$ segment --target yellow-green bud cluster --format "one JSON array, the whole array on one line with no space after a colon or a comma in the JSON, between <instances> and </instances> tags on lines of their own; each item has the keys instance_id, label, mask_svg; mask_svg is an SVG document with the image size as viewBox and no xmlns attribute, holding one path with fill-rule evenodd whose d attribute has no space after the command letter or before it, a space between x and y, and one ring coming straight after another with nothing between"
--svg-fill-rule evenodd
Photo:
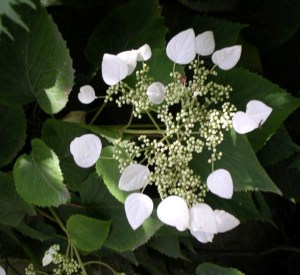
<instances>
[{"instance_id":1,"label":"yellow-green bud cluster","mask_svg":"<svg viewBox=\"0 0 300 275\"><path fill-rule=\"evenodd\" d=\"M166 86L166 96L164 102L159 105L155 105L149 101L146 94L147 87L154 81L146 75L150 69L145 63L141 71L136 73L137 83L134 89L127 88L126 84L122 83L111 87L108 91L107 100L111 100L114 94L120 94L116 101L118 105L129 104L133 105L133 114L137 117L141 117L144 112L153 120L156 128L152 133L141 135L115 148L114 156L120 163L119 167L122 172L130 163L139 162L149 166L151 173L149 178L150 184L156 184L161 198L171 195L177 195L185 199L190 206L203 201L207 191L206 185L201 182L200 178L190 167L194 154L200 154L205 148L211 152L211 157L207 160L209 164L221 158L223 152L218 152L217 147L223 140L224 136L223 132L232 128L231 120L237 108L228 101L232 87L224 86L210 80L217 74L214 70L209 70L204 67L203 61L196 59L190 64L189 68L193 73L192 79L186 82L184 76L174 70L170 75L174 80ZM148 111L155 111L157 115L150 115Z\"/></svg>"}]
</instances>

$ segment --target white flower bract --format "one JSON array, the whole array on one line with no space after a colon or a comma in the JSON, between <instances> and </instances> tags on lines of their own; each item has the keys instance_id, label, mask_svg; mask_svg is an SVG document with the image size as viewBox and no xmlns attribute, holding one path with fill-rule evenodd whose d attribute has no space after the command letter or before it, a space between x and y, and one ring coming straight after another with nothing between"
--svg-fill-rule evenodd
<instances>
[{"instance_id":1,"label":"white flower bract","mask_svg":"<svg viewBox=\"0 0 300 275\"><path fill-rule=\"evenodd\" d=\"M215 210L214 211L215 215L217 224L217 229L218 233L223 233L231 230L238 226L240 223L240 221L235 217L231 214L223 210L219 210L217 209Z\"/></svg>"},{"instance_id":2,"label":"white flower bract","mask_svg":"<svg viewBox=\"0 0 300 275\"><path fill-rule=\"evenodd\" d=\"M108 54L104 54L101 67L102 71L102 75L104 82L108 85L114 85L116 84L127 77L128 73L128 65L119 57L115 55Z\"/></svg>"},{"instance_id":3,"label":"white flower bract","mask_svg":"<svg viewBox=\"0 0 300 275\"><path fill-rule=\"evenodd\" d=\"M196 53L200 55L201 56L207 56L213 53L215 49L215 43L214 36L212 31L206 31L196 36L195 41Z\"/></svg>"},{"instance_id":4,"label":"white flower bract","mask_svg":"<svg viewBox=\"0 0 300 275\"><path fill-rule=\"evenodd\" d=\"M258 100L252 100L250 101L249 101L246 107L246 112L241 112L243 111L236 112L232 119L233 127L236 132L240 134L243 134L248 133L262 126L272 112L272 108L268 106L262 102Z\"/></svg>"},{"instance_id":5,"label":"white flower bract","mask_svg":"<svg viewBox=\"0 0 300 275\"><path fill-rule=\"evenodd\" d=\"M214 238L214 234L200 231L196 231L190 230L190 232L199 242L204 243L212 242L213 238Z\"/></svg>"},{"instance_id":6,"label":"white flower bract","mask_svg":"<svg viewBox=\"0 0 300 275\"><path fill-rule=\"evenodd\" d=\"M128 196L125 201L125 210L127 219L129 223L133 230L135 230L144 223L144 222L151 214L153 210L153 203L150 197L144 194L138 193L133 193Z\"/></svg>"},{"instance_id":7,"label":"white flower bract","mask_svg":"<svg viewBox=\"0 0 300 275\"><path fill-rule=\"evenodd\" d=\"M204 203L197 203L189 210L190 216L190 224L189 226L190 230L195 231L199 231L207 233L216 234L217 232L217 225L214 212L210 206L208 204Z\"/></svg>"},{"instance_id":8,"label":"white flower bract","mask_svg":"<svg viewBox=\"0 0 300 275\"><path fill-rule=\"evenodd\" d=\"M172 195L162 200L158 206L157 211L157 215L160 220L164 223L168 225L176 227L178 231L183 231L188 228L189 224L189 210L187 204L185 200L178 196Z\"/></svg>"},{"instance_id":9,"label":"white flower bract","mask_svg":"<svg viewBox=\"0 0 300 275\"><path fill-rule=\"evenodd\" d=\"M212 56L212 60L214 64L218 66L220 69L225 70L229 70L233 68L238 62L240 58L242 49L241 45L235 45L237 46L227 47L222 49L214 52Z\"/></svg>"},{"instance_id":10,"label":"white flower bract","mask_svg":"<svg viewBox=\"0 0 300 275\"><path fill-rule=\"evenodd\" d=\"M148 44L144 44L144 45L140 47L137 51L137 61L146 61L150 59L152 55L152 52L150 46Z\"/></svg>"},{"instance_id":11,"label":"white flower bract","mask_svg":"<svg viewBox=\"0 0 300 275\"><path fill-rule=\"evenodd\" d=\"M169 59L178 64L186 65L193 61L196 55L195 44L195 35L194 30L191 28L186 30L179 33L171 39L167 45L166 51Z\"/></svg>"},{"instance_id":12,"label":"white flower bract","mask_svg":"<svg viewBox=\"0 0 300 275\"><path fill-rule=\"evenodd\" d=\"M118 57L126 63L128 67L128 72L127 74L128 76L132 74L135 69L137 65L137 59L138 55L137 50L132 50L130 51L125 51L118 54L117 53L117 57Z\"/></svg>"},{"instance_id":13,"label":"white flower bract","mask_svg":"<svg viewBox=\"0 0 300 275\"><path fill-rule=\"evenodd\" d=\"M227 170L223 169L218 169L213 172L208 176L207 181L207 185L209 190L214 194L218 196L226 199L230 199L232 197L233 193L233 183L232 178L230 174Z\"/></svg>"},{"instance_id":14,"label":"white flower bract","mask_svg":"<svg viewBox=\"0 0 300 275\"><path fill-rule=\"evenodd\" d=\"M57 251L52 248L49 248L45 253L43 259L42 258L42 263L43 267L49 265L53 260L53 255L57 253Z\"/></svg>"},{"instance_id":15,"label":"white flower bract","mask_svg":"<svg viewBox=\"0 0 300 275\"><path fill-rule=\"evenodd\" d=\"M6 275L6 273L4 269L0 266L0 275Z\"/></svg>"},{"instance_id":16,"label":"white flower bract","mask_svg":"<svg viewBox=\"0 0 300 275\"><path fill-rule=\"evenodd\" d=\"M140 189L146 186L147 182L147 177L149 176L150 172L147 166L146 166L139 164L132 164L125 168L125 169L120 177L118 186L120 190L127 191L132 191Z\"/></svg>"},{"instance_id":17,"label":"white flower bract","mask_svg":"<svg viewBox=\"0 0 300 275\"><path fill-rule=\"evenodd\" d=\"M77 137L71 142L70 147L70 151L73 157L75 162L79 167L86 168L93 166L97 161L100 156L102 148L102 144L100 138L97 136L93 134L86 134L79 137Z\"/></svg>"},{"instance_id":18,"label":"white flower bract","mask_svg":"<svg viewBox=\"0 0 300 275\"><path fill-rule=\"evenodd\" d=\"M85 85L80 88L80 92L78 94L78 98L81 103L85 104L89 104L93 102L97 98L95 94L94 88L92 86L88 85Z\"/></svg>"},{"instance_id":19,"label":"white flower bract","mask_svg":"<svg viewBox=\"0 0 300 275\"><path fill-rule=\"evenodd\" d=\"M151 102L155 104L159 104L163 102L165 98L166 94L166 88L162 83L158 82L153 82L148 88L146 93L148 97L148 98Z\"/></svg>"}]
</instances>

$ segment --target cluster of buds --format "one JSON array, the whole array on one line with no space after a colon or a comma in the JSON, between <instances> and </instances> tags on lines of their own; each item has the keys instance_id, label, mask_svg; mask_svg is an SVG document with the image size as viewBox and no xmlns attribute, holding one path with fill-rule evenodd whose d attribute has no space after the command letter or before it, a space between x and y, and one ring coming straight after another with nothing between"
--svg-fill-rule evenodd
<instances>
[{"instance_id":1,"label":"cluster of buds","mask_svg":"<svg viewBox=\"0 0 300 275\"><path fill-rule=\"evenodd\" d=\"M122 52L116 55L105 54L102 63L102 78L109 87L105 101L115 101L119 107L129 103L133 108L133 115L138 118L146 116L151 120L155 129L144 133L130 141L117 144L114 157L119 161L122 174L119 183L119 188L124 191L132 192L125 201L125 212L130 225L134 230L141 226L153 211L153 200L143 192L148 184L155 184L162 200L157 209L158 218L165 224L176 227L180 231L187 229L201 242L211 242L215 234L231 230L239 224L238 219L229 213L218 209L214 210L204 202L207 191L228 200L233 196L234 185L229 171L222 169L214 170L214 163L223 156L216 148L223 142L224 132L233 128L237 133L245 134L261 126L273 110L261 101L253 100L248 103L246 112L237 111L235 106L229 100L233 88L216 83L212 79L217 74L216 69L231 70L238 62L241 55L241 45L236 45L215 51L215 43L213 33L208 31L196 36L192 28L179 33L170 40L166 48L166 53L169 59L174 62L174 69L170 74L172 81L168 83L158 82L148 75L149 67L145 62L153 56L150 47L146 44L138 49ZM75 139L71 144L70 149L76 163L82 167L91 167L101 155L101 141L97 136L89 134ZM204 183L189 166L195 154L201 154L205 148L212 153L207 161L212 165L212 171ZM78 96L80 101L87 103L97 98L89 86L83 86ZM138 62L143 62L141 69L136 71L136 83L133 88L123 80L133 73ZM188 79L175 69L176 64L187 65L192 77ZM202 56L210 56L214 66L210 69L205 68ZM129 161L123 157L125 155L129 156Z\"/></svg>"}]
</instances>

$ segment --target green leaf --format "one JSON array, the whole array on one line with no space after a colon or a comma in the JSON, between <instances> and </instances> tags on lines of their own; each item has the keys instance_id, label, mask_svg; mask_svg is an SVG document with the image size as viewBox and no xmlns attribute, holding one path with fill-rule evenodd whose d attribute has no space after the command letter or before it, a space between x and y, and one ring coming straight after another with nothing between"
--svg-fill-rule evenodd
<instances>
[{"instance_id":1,"label":"green leaf","mask_svg":"<svg viewBox=\"0 0 300 275\"><path fill-rule=\"evenodd\" d=\"M108 235L111 222L109 221L104 221L96 219L81 215L72 215L68 220L66 224L67 230L69 234L70 239L76 246L78 248L83 251L88 252L94 251L100 249L106 239Z\"/></svg>"},{"instance_id":2,"label":"green leaf","mask_svg":"<svg viewBox=\"0 0 300 275\"><path fill-rule=\"evenodd\" d=\"M24 110L20 107L10 107L0 104L0 168L10 163L20 150L25 143L26 131L26 124Z\"/></svg>"},{"instance_id":3,"label":"green leaf","mask_svg":"<svg viewBox=\"0 0 300 275\"><path fill-rule=\"evenodd\" d=\"M19 157L16 162L13 169L13 173L18 194L27 202L40 206L58 206L65 203L70 199L70 195L63 182L63 177L59 165L59 161L57 155L51 150L47 146L42 140L37 139L33 139L31 143L32 145L32 151L29 156L25 154Z\"/></svg>"},{"instance_id":4,"label":"green leaf","mask_svg":"<svg viewBox=\"0 0 300 275\"><path fill-rule=\"evenodd\" d=\"M19 14L14 10L14 5L26 4L32 8L35 9L35 7L34 3L30 0L4 0L0 1L0 36L2 32L9 36L10 39L13 39L13 37L7 28L3 25L2 21L2 17L3 15L7 17L11 20L16 24L17 24L29 32L29 28L28 27L23 21Z\"/></svg>"},{"instance_id":5,"label":"green leaf","mask_svg":"<svg viewBox=\"0 0 300 275\"><path fill-rule=\"evenodd\" d=\"M0 52L0 85L1 89L0 94L0 101L9 105L22 105L37 101L40 107L46 112L50 114L57 113L65 107L68 100L68 97L73 85L73 77L72 61L65 43L55 24L45 9L41 7L38 1L35 1L36 5L36 11L24 5L20 6L20 12L31 32L26 32L13 23L9 28L16 40L13 41L7 37L3 37L1 41Z\"/></svg>"},{"instance_id":6,"label":"green leaf","mask_svg":"<svg viewBox=\"0 0 300 275\"><path fill-rule=\"evenodd\" d=\"M113 146L110 146L106 147L102 150L100 159L97 161L96 166L96 170L98 175L102 177L105 184L110 193L119 201L123 203L124 203L126 198L129 194L130 193L122 191L118 187L118 183L121 175L118 166L118 161L114 159L113 158L113 154L114 148Z\"/></svg>"},{"instance_id":7,"label":"green leaf","mask_svg":"<svg viewBox=\"0 0 300 275\"><path fill-rule=\"evenodd\" d=\"M65 180L67 185L71 190L78 191L80 187L80 183L86 179L93 169L92 167L87 169L78 167L74 161L73 157L70 151L70 144L73 139L84 134L90 133L89 131L81 127L80 124L67 122L62 121L53 119L49 119L44 123L42 131L42 138L45 143L57 154L60 160L60 166Z\"/></svg>"},{"instance_id":8,"label":"green leaf","mask_svg":"<svg viewBox=\"0 0 300 275\"><path fill-rule=\"evenodd\" d=\"M33 228L28 225L23 221L15 229L24 235L36 240L43 241L50 239L52 236L52 234L47 234L43 232L39 231L34 228ZM53 233L54 235L54 232Z\"/></svg>"},{"instance_id":9,"label":"green leaf","mask_svg":"<svg viewBox=\"0 0 300 275\"><path fill-rule=\"evenodd\" d=\"M124 205L116 200L110 193L101 179L97 175L95 172L81 185L80 195L82 200L82 204L86 206L90 213L97 217L104 217L112 220L112 224L110 233L104 245L119 252L130 251L135 249L148 241L159 228L162 224L157 220L155 213L152 214L141 227L134 231L130 226L127 220L125 213Z\"/></svg>"},{"instance_id":10,"label":"green leaf","mask_svg":"<svg viewBox=\"0 0 300 275\"><path fill-rule=\"evenodd\" d=\"M280 190L276 186L262 167L259 162L246 136L236 134L233 130L230 133L225 131L223 143L218 146L218 150L223 153L221 159L215 162L214 167L215 169L222 168L228 170L232 177L235 191L244 191L257 190L275 192L273 193L281 194ZM195 155L191 163L192 168L199 174L204 182L211 171L211 166L206 163L209 156L208 152L203 152L203 153Z\"/></svg>"},{"instance_id":11,"label":"green leaf","mask_svg":"<svg viewBox=\"0 0 300 275\"><path fill-rule=\"evenodd\" d=\"M216 80L223 84L228 84L232 86L233 90L230 101L237 106L238 110L246 111L246 105L249 101L254 99L263 101L264 103L273 108L273 110L270 116L260 129L255 130L247 135L255 152L262 148L267 139L276 132L276 131L287 117L291 113L300 106L300 99L290 96L285 90L256 74L243 69L233 69L228 71L219 71Z\"/></svg>"},{"instance_id":12,"label":"green leaf","mask_svg":"<svg viewBox=\"0 0 300 275\"><path fill-rule=\"evenodd\" d=\"M178 235L170 234L172 232L168 232L168 228L166 227L162 227L157 233L159 234L154 235L147 244L149 246L163 254L169 257L177 259L186 259L181 252L180 247L179 237ZM160 234L163 230L164 234Z\"/></svg>"},{"instance_id":13,"label":"green leaf","mask_svg":"<svg viewBox=\"0 0 300 275\"><path fill-rule=\"evenodd\" d=\"M243 273L238 270L234 268L227 268L223 267L210 263L204 263L197 266L196 273L198 275L242 275L245 273Z\"/></svg>"},{"instance_id":14,"label":"green leaf","mask_svg":"<svg viewBox=\"0 0 300 275\"><path fill-rule=\"evenodd\" d=\"M300 148L294 143L288 133L285 129L284 127L281 127L271 138L267 143L258 153L258 157L263 165L266 167L272 165L273 165L285 159L286 159L297 152L300 152Z\"/></svg>"},{"instance_id":15,"label":"green leaf","mask_svg":"<svg viewBox=\"0 0 300 275\"><path fill-rule=\"evenodd\" d=\"M21 222L25 215L25 214L32 215L36 215L34 208L23 200L16 192L13 180L11 177L0 171L0 223L6 225L13 226L17 226Z\"/></svg>"},{"instance_id":16,"label":"green leaf","mask_svg":"<svg viewBox=\"0 0 300 275\"><path fill-rule=\"evenodd\" d=\"M159 5L158 0L135 0L128 4L120 7L119 7L103 19L101 23L93 33L89 40L85 53L89 61L96 66L99 67L104 53L117 53L126 50L137 49L141 46L146 43L152 48L161 48L165 47L165 35L166 29L163 22L164 21L160 14Z\"/></svg>"}]
</instances>

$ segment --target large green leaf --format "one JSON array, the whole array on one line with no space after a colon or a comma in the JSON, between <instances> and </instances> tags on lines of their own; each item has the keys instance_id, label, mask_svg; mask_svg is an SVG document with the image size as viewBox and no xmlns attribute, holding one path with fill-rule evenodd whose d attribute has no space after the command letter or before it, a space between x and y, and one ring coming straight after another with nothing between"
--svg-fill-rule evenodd
<instances>
[{"instance_id":1,"label":"large green leaf","mask_svg":"<svg viewBox=\"0 0 300 275\"><path fill-rule=\"evenodd\" d=\"M233 181L235 191L244 191L255 190L268 191L281 194L280 190L278 189L260 164L250 144L245 136L236 134L233 130L230 132L225 132L222 144L218 146L218 150L224 154L221 159L215 162L214 169L222 168L228 170L231 174ZM211 172L211 166L206 162L210 155L206 152L195 155L191 165L195 171L200 175L203 181L205 181L207 177Z\"/></svg>"},{"instance_id":2,"label":"large green leaf","mask_svg":"<svg viewBox=\"0 0 300 275\"><path fill-rule=\"evenodd\" d=\"M105 184L110 193L119 201L124 203L125 200L129 193L123 191L118 188L118 183L121 175L118 166L118 161L114 159L113 160L113 155L114 147L112 146L108 146L102 150L100 159L97 161L96 166L96 170L98 174L98 175L102 177Z\"/></svg>"},{"instance_id":3,"label":"large green leaf","mask_svg":"<svg viewBox=\"0 0 300 275\"><path fill-rule=\"evenodd\" d=\"M223 267L210 263L204 263L197 266L196 273L198 275L242 275L245 273L243 273L238 270L234 268L229 268Z\"/></svg>"},{"instance_id":4,"label":"large green leaf","mask_svg":"<svg viewBox=\"0 0 300 275\"><path fill-rule=\"evenodd\" d=\"M4 15L14 22L15 23L22 27L27 31L29 31L28 27L27 26L23 21L19 14L14 10L14 6L21 4L26 4L32 8L35 8L35 6L31 0L4 0L0 1L0 36L2 31L3 32L7 35L12 39L13 39L13 37L7 28L3 25L2 16Z\"/></svg>"},{"instance_id":5,"label":"large green leaf","mask_svg":"<svg viewBox=\"0 0 300 275\"><path fill-rule=\"evenodd\" d=\"M130 251L140 246L148 241L159 228L161 224L156 217L155 213L152 214L141 227L134 231L133 231L128 222L125 214L124 205L116 200L110 193L101 179L97 175L95 172L81 185L80 195L82 200L82 204L85 205L92 215L104 219L112 219L112 224L110 233L104 245L116 251Z\"/></svg>"},{"instance_id":6,"label":"large green leaf","mask_svg":"<svg viewBox=\"0 0 300 275\"><path fill-rule=\"evenodd\" d=\"M263 101L264 103L273 108L271 115L261 128L254 131L247 135L255 151L257 151L263 146L266 141L280 126L290 113L300 106L300 100L289 95L285 90L256 74L243 69L233 69L228 71L219 71L218 75L216 79L219 82L223 84L228 84L232 86L233 90L230 101L236 105L239 110L245 111L246 105L249 101L254 99Z\"/></svg>"},{"instance_id":7,"label":"large green leaf","mask_svg":"<svg viewBox=\"0 0 300 275\"><path fill-rule=\"evenodd\" d=\"M115 54L122 51L138 48L146 43L150 45L151 48L161 48L165 47L165 35L166 29L163 23L163 18L160 14L159 5L157 0L135 0L128 4L120 7L119 7L106 17L103 20L91 36L86 49L86 55L89 61L96 66L99 67L103 54L107 52Z\"/></svg>"},{"instance_id":8,"label":"large green leaf","mask_svg":"<svg viewBox=\"0 0 300 275\"><path fill-rule=\"evenodd\" d=\"M111 222L109 221L104 221L96 219L81 215L72 215L68 220L66 225L69 236L71 241L73 241L78 248L83 251L88 252L94 251L100 249L106 239L108 235Z\"/></svg>"},{"instance_id":9,"label":"large green leaf","mask_svg":"<svg viewBox=\"0 0 300 275\"><path fill-rule=\"evenodd\" d=\"M4 166L10 163L17 154L23 146L25 142L26 132L26 124L25 117L22 107L10 107L0 104L0 167Z\"/></svg>"},{"instance_id":10,"label":"large green leaf","mask_svg":"<svg viewBox=\"0 0 300 275\"><path fill-rule=\"evenodd\" d=\"M34 215L35 211L33 207L24 201L16 192L13 180L11 177L0 171L0 223L6 225L13 226L17 226L22 220L25 214Z\"/></svg>"},{"instance_id":11,"label":"large green leaf","mask_svg":"<svg viewBox=\"0 0 300 275\"><path fill-rule=\"evenodd\" d=\"M70 151L70 144L73 139L89 132L89 131L83 128L77 123L71 123L53 119L49 119L44 123L42 133L42 138L45 142L58 156L60 160L60 166L64 176L64 178L68 187L73 190L78 191L80 183L86 179L93 169L91 168L81 168L75 163Z\"/></svg>"},{"instance_id":12,"label":"large green leaf","mask_svg":"<svg viewBox=\"0 0 300 275\"><path fill-rule=\"evenodd\" d=\"M70 195L63 182L63 177L59 166L59 162L58 158L54 152L48 148L44 142L38 139L33 139L31 143L32 145L32 152L28 155L24 154L18 158L14 166L13 173L18 194L27 202L40 206L58 206L65 203L70 199Z\"/></svg>"},{"instance_id":13,"label":"large green leaf","mask_svg":"<svg viewBox=\"0 0 300 275\"><path fill-rule=\"evenodd\" d=\"M15 40L13 41L7 37L2 37L0 48L0 102L12 105L26 104L32 102L37 101L40 107L46 112L51 114L56 113L63 109L68 101L68 97L73 85L73 77L72 61L65 43L55 24L45 9L41 7L38 1L35 1L37 9L34 10L24 5L20 6L20 12L22 17L30 29L30 32L26 32L18 26L12 23L8 26Z\"/></svg>"}]
</instances>

